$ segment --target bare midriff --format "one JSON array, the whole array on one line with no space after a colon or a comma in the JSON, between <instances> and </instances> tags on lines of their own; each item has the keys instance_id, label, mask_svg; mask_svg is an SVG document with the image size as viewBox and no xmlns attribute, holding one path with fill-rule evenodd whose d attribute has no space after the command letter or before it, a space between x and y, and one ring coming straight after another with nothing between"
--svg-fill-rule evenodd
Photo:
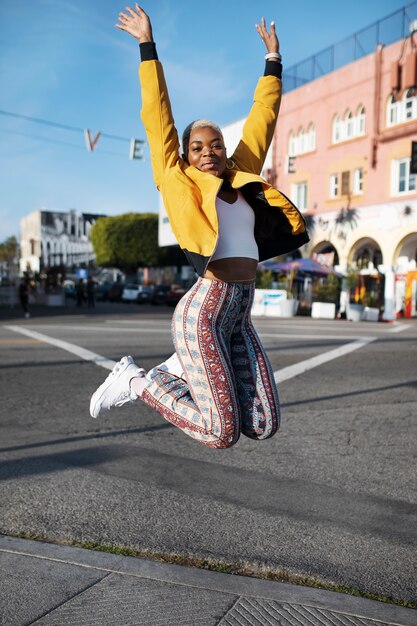
<instances>
[{"instance_id":1,"label":"bare midriff","mask_svg":"<svg viewBox=\"0 0 417 626\"><path fill-rule=\"evenodd\" d=\"M254 282L256 278L256 272L258 264L258 261L254 259L242 257L229 257L231 258L218 259L208 264L204 277L211 279L219 280L223 282Z\"/></svg>"}]
</instances>

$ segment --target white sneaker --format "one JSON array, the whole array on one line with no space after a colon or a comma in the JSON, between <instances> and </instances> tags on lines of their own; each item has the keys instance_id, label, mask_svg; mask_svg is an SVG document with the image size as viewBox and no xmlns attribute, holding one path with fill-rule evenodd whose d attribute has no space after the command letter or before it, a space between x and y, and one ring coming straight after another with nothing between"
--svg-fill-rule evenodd
<instances>
[{"instance_id":1,"label":"white sneaker","mask_svg":"<svg viewBox=\"0 0 417 626\"><path fill-rule=\"evenodd\" d=\"M131 356L125 356L115 365L112 371L91 397L90 406L90 413L93 418L97 418L102 413L114 407L119 407L127 403L135 401L139 396L130 390L130 380L135 377L143 377L147 374L144 369L137 366Z\"/></svg>"}]
</instances>

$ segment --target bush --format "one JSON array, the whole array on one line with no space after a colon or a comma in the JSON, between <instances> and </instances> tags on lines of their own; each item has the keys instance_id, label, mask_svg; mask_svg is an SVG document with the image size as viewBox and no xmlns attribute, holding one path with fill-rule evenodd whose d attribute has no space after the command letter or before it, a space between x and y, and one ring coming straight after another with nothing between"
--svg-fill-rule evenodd
<instances>
[{"instance_id":1,"label":"bush","mask_svg":"<svg viewBox=\"0 0 417 626\"><path fill-rule=\"evenodd\" d=\"M256 288L263 289L271 289L273 281L273 272L269 270L258 270L256 276Z\"/></svg>"},{"instance_id":2,"label":"bush","mask_svg":"<svg viewBox=\"0 0 417 626\"><path fill-rule=\"evenodd\" d=\"M313 287L313 300L318 302L333 303L337 304L339 295L340 287L338 278L333 274L328 274L327 278L325 279L323 283L320 283Z\"/></svg>"}]
</instances>

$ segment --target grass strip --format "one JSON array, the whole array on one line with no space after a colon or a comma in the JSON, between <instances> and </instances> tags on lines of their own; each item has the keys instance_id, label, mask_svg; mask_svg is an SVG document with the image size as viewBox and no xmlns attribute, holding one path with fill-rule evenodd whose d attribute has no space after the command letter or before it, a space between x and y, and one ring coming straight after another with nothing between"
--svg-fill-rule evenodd
<instances>
[{"instance_id":1,"label":"grass strip","mask_svg":"<svg viewBox=\"0 0 417 626\"><path fill-rule=\"evenodd\" d=\"M164 552L148 549L135 549L122 546L101 544L95 542L46 537L38 534L23 533L7 534L16 538L28 539L45 543L51 543L77 547L94 551L104 552L119 555L146 559L164 563L180 565L234 575L238 575L320 589L368 599L412 609L417 609L417 604L402 599L398 599L387 596L382 596L331 582L271 567L263 564L243 562L239 561L235 563L217 558L203 557L179 553Z\"/></svg>"}]
</instances>

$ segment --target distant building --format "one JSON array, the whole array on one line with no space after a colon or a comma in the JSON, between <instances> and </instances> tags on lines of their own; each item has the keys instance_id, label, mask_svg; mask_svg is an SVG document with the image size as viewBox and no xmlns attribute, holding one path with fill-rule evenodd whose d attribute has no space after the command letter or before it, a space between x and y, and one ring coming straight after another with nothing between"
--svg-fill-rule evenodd
<instances>
[{"instance_id":1,"label":"distant building","mask_svg":"<svg viewBox=\"0 0 417 626\"><path fill-rule=\"evenodd\" d=\"M35 273L55 267L70 269L82 265L88 266L95 258L90 238L91 227L101 215L84 213L73 210L66 212L36 210L20 220L20 268L21 274L29 269Z\"/></svg>"},{"instance_id":2,"label":"distant building","mask_svg":"<svg viewBox=\"0 0 417 626\"><path fill-rule=\"evenodd\" d=\"M416 271L417 255L417 198L416 175L410 171L412 140L417 141L417 53L406 39L387 46L378 45L374 52L284 94L275 139L274 163L278 188L291 198L307 219L311 241L302 251L304 256L317 256L344 271L349 267L358 269L363 276L372 274L385 277L385 318L391 319L402 309L407 273Z\"/></svg>"}]
</instances>

